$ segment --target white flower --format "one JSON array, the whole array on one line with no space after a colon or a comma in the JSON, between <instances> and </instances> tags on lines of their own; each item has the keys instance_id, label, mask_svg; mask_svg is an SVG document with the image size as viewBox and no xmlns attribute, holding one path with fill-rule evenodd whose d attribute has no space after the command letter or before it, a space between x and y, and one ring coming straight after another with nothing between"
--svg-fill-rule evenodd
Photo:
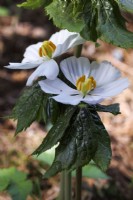
<instances>
[{"instance_id":1,"label":"white flower","mask_svg":"<svg viewBox=\"0 0 133 200\"><path fill-rule=\"evenodd\" d=\"M127 78L122 78L119 70L112 66L110 62L104 61L100 63L94 62L90 63L88 59L84 57L77 58L73 56L66 59L61 62L60 66L63 73L66 78L71 82L74 87L73 88L69 86L57 77L55 80L49 80L47 79L42 81L38 81L40 86L43 91L50 94L55 94L52 98L61 103L66 104L76 105L80 103L81 102L85 102L89 104L94 104L102 102L105 98L108 98L116 95L120 93L129 86L129 83Z\"/></svg>"},{"instance_id":2,"label":"white flower","mask_svg":"<svg viewBox=\"0 0 133 200\"><path fill-rule=\"evenodd\" d=\"M64 53L69 49L77 45L84 43L85 39L81 38L79 34L74 32L70 32L67 30L62 30L52 35L48 41L40 42L36 44L30 45L26 50L24 54L24 58L21 63L8 63L11 65L5 66L6 68L15 69L29 69L38 67L32 74L29 78L27 82L27 86L28 86L32 85L33 81L37 79L40 76L45 76L49 79L52 80L56 78L59 72L59 69L57 63L52 59Z\"/></svg>"}]
</instances>

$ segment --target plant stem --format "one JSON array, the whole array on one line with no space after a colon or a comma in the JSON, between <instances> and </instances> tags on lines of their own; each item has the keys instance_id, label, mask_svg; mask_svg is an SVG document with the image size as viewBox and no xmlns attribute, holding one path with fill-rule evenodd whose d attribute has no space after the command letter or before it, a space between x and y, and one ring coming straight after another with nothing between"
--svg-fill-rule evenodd
<instances>
[{"instance_id":1,"label":"plant stem","mask_svg":"<svg viewBox=\"0 0 133 200\"><path fill-rule=\"evenodd\" d=\"M80 57L81 55L82 49L82 45L83 44L79 45L76 47L75 48L74 54L76 57Z\"/></svg>"},{"instance_id":2,"label":"plant stem","mask_svg":"<svg viewBox=\"0 0 133 200\"><path fill-rule=\"evenodd\" d=\"M71 181L71 172L65 171L65 199L62 200L71 200L72 198L72 194Z\"/></svg>"},{"instance_id":3,"label":"plant stem","mask_svg":"<svg viewBox=\"0 0 133 200\"><path fill-rule=\"evenodd\" d=\"M59 200L64 200L65 198L65 171L62 171L61 174L60 188L60 193Z\"/></svg>"},{"instance_id":4,"label":"plant stem","mask_svg":"<svg viewBox=\"0 0 133 200\"><path fill-rule=\"evenodd\" d=\"M76 200L81 200L81 194L82 180L82 167L78 167L80 168L77 168L76 173Z\"/></svg>"},{"instance_id":5,"label":"plant stem","mask_svg":"<svg viewBox=\"0 0 133 200\"><path fill-rule=\"evenodd\" d=\"M81 200L81 193L82 179L82 167L78 167L80 168L77 168L76 173L76 200ZM78 45L75 50L75 54L74 54L76 57L80 57L81 55L82 49L82 45Z\"/></svg>"},{"instance_id":6,"label":"plant stem","mask_svg":"<svg viewBox=\"0 0 133 200\"><path fill-rule=\"evenodd\" d=\"M65 172L64 170L61 174L60 192L59 200L72 200L72 191L71 176L71 172L69 172L65 170ZM76 179L76 200L81 200L81 188L82 172L82 168L78 168L76 174L77 172ZM82 45L78 45L75 49L74 55L77 57L80 57L82 49Z\"/></svg>"}]
</instances>

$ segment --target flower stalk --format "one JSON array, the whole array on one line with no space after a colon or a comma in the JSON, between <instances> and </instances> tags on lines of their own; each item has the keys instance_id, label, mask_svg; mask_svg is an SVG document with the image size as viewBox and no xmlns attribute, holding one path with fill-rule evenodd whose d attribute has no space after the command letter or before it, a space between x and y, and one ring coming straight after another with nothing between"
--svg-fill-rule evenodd
<instances>
[{"instance_id":1,"label":"flower stalk","mask_svg":"<svg viewBox=\"0 0 133 200\"><path fill-rule=\"evenodd\" d=\"M61 174L60 187L60 191L59 200L61 200L65 199L65 171L62 171Z\"/></svg>"},{"instance_id":2,"label":"flower stalk","mask_svg":"<svg viewBox=\"0 0 133 200\"><path fill-rule=\"evenodd\" d=\"M77 58L81 56L82 48L83 45L81 44L75 47L75 49L74 54Z\"/></svg>"},{"instance_id":3,"label":"flower stalk","mask_svg":"<svg viewBox=\"0 0 133 200\"><path fill-rule=\"evenodd\" d=\"M76 200L81 200L81 196L82 186L82 167L78 167L80 168L77 168L76 173Z\"/></svg>"},{"instance_id":4,"label":"flower stalk","mask_svg":"<svg viewBox=\"0 0 133 200\"><path fill-rule=\"evenodd\" d=\"M82 167L80 167L76 169L76 200L81 200L81 194L82 180ZM81 55L82 49L82 45L78 45L75 49L75 53L73 54L77 57L80 57Z\"/></svg>"},{"instance_id":5,"label":"flower stalk","mask_svg":"<svg viewBox=\"0 0 133 200\"><path fill-rule=\"evenodd\" d=\"M71 176L71 172L65 171L64 170L61 174L60 192L60 195L59 200L71 200L72 198L72 189L71 178L72 180ZM78 168L76 171L76 200L81 200L81 188L82 172L82 168ZM82 49L82 45L77 45L79 46L75 47L74 55L77 57L80 57Z\"/></svg>"},{"instance_id":6,"label":"flower stalk","mask_svg":"<svg viewBox=\"0 0 133 200\"><path fill-rule=\"evenodd\" d=\"M65 199L62 200L72 200L72 189L71 178L72 180L71 176L71 172L65 171Z\"/></svg>"}]
</instances>

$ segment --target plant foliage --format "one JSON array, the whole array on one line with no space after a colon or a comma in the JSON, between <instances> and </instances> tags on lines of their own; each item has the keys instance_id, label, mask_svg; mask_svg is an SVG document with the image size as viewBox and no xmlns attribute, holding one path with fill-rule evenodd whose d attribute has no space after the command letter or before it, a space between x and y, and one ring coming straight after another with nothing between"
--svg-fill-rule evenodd
<instances>
[{"instance_id":1,"label":"plant foliage","mask_svg":"<svg viewBox=\"0 0 133 200\"><path fill-rule=\"evenodd\" d=\"M17 120L17 124L16 133L17 134L22 131L24 130L31 125L32 122L39 119L39 120L44 117L45 118L44 114L47 101L47 97L41 90L37 84L35 84L35 85L29 88L26 88L23 93L18 100L10 116L9 117L15 120Z\"/></svg>"},{"instance_id":2,"label":"plant foliage","mask_svg":"<svg viewBox=\"0 0 133 200\"><path fill-rule=\"evenodd\" d=\"M62 29L67 29L70 31L79 32L83 38L87 40L91 40L96 42L98 38L104 41L120 47L127 48L133 48L133 33L129 32L126 28L125 24L125 20L122 16L120 12L119 8L133 13L133 5L132 0L114 0L116 1L110 0L92 0L88 1L84 0L51 0L47 1L43 0L26 0L28 1L23 3L18 6L27 8L27 7L32 9L40 6L45 8L46 12L50 17L53 21L56 26Z\"/></svg>"},{"instance_id":3,"label":"plant foliage","mask_svg":"<svg viewBox=\"0 0 133 200\"><path fill-rule=\"evenodd\" d=\"M91 163L87 165L82 168L82 173L83 177L86 177L96 179L107 179L111 178L98 167L92 162L89 162ZM36 159L43 163L49 165L49 167L52 163L54 159L55 153L55 146L50 149L46 151L37 157L34 156L34 159ZM74 170L72 174L74 176L76 176L76 171Z\"/></svg>"},{"instance_id":4,"label":"plant foliage","mask_svg":"<svg viewBox=\"0 0 133 200\"><path fill-rule=\"evenodd\" d=\"M70 123L71 117L72 117L74 113L76 108L75 107L71 107L69 108L65 111L64 115L61 115L58 119L56 123L54 125L50 130L49 133L43 141L41 145L36 150L33 154L38 154L38 155L43 152L51 148L59 142L63 135L64 135L65 131L69 125Z\"/></svg>"},{"instance_id":5,"label":"plant foliage","mask_svg":"<svg viewBox=\"0 0 133 200\"><path fill-rule=\"evenodd\" d=\"M81 167L87 164L92 160L104 171L106 170L110 162L111 157L111 153L110 140L107 132L99 116L98 117L97 111L101 111L110 112L115 114L119 114L119 105L115 104L110 106L103 106L99 105L93 106L89 106L85 104L81 104L80 106L73 107L73 106L66 110L64 114L60 116L57 121L54 125L50 130L45 138L42 143L33 154L37 154L38 155L58 144L55 150L55 157L52 165L45 174L45 178L52 176L59 172L63 170L72 170L78 168L76 167Z\"/></svg>"},{"instance_id":6,"label":"plant foliage","mask_svg":"<svg viewBox=\"0 0 133 200\"><path fill-rule=\"evenodd\" d=\"M56 145L55 152L55 156L52 164L46 173L45 178L53 176L63 170L73 170L88 164L92 159L100 169L104 171L108 168L111 158L110 138L97 112L109 112L115 115L120 113L118 104L116 104L105 106L97 104L95 105L90 105L83 103L77 106L66 106L66 107L50 98L50 95L43 93L37 83L31 87L27 88L19 99L10 117L17 120L16 134L30 126L33 121L43 119L45 123L49 120L53 125L39 147L32 153L35 155L39 155ZM120 9L133 13L133 7L130 0L127 1L123 0L78 0L27 0L27 1L17 6L32 9L43 7L56 26L62 29L67 29L73 32L79 32L84 39L96 42L99 39L117 46L125 48L129 48L133 47L133 34L126 29L125 23L125 19L122 17ZM11 195L15 194L15 190L11 188ZM6 178L3 187L7 187ZM20 191L20 186L16 190ZM22 191L24 186L22 184Z\"/></svg>"},{"instance_id":7,"label":"plant foliage","mask_svg":"<svg viewBox=\"0 0 133 200\"><path fill-rule=\"evenodd\" d=\"M18 7L24 7L28 9L35 9L40 7L44 7L48 5L48 4L52 2L52 0L27 0L27 1L23 3L18 5Z\"/></svg>"},{"instance_id":8,"label":"plant foliage","mask_svg":"<svg viewBox=\"0 0 133 200\"><path fill-rule=\"evenodd\" d=\"M0 191L7 191L11 196L13 200L25 200L27 196L31 193L32 189L32 182L26 178L26 174L17 170L16 168L8 168L6 169L0 169Z\"/></svg>"},{"instance_id":9,"label":"plant foliage","mask_svg":"<svg viewBox=\"0 0 133 200\"><path fill-rule=\"evenodd\" d=\"M17 120L16 134L30 126L33 121L44 118L46 122L48 118L53 124L53 125L39 147L32 153L35 155L39 155L44 152L50 149L56 145L55 153L55 157L53 162L51 166L46 173L44 177L50 177L63 170L73 170L79 167L82 167L87 164L92 160L104 171L106 170L110 162L111 158L111 153L110 140L107 132L97 112L109 112L115 115L119 114L119 105L115 104L107 106L99 105L100 104L93 105L89 105L85 103L82 103L77 106L64 106L56 102L43 92L41 90L37 83L31 87L27 88L19 99L10 117ZM5 181L5 187L8 185ZM46 112L44 117L44 112Z\"/></svg>"}]
</instances>

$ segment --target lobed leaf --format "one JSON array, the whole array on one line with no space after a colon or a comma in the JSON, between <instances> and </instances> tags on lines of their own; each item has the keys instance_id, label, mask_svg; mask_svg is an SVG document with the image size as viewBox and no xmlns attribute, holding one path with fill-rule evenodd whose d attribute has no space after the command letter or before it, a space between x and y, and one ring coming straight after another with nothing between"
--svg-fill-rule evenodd
<instances>
[{"instance_id":1,"label":"lobed leaf","mask_svg":"<svg viewBox=\"0 0 133 200\"><path fill-rule=\"evenodd\" d=\"M68 127L72 117L76 109L76 107L70 107L65 111L64 115L61 115L58 119L54 125L50 130L47 135L44 139L42 143L33 153L33 155L37 154L38 155L51 148L59 142L63 136L67 128Z\"/></svg>"},{"instance_id":2,"label":"lobed leaf","mask_svg":"<svg viewBox=\"0 0 133 200\"><path fill-rule=\"evenodd\" d=\"M91 112L91 116L93 121L94 121L94 126L96 127L97 131L96 133L97 137L98 146L96 151L95 154L92 159L93 159L96 164L104 171L106 171L110 163L111 158L112 154L111 150L110 139L108 134L102 122L101 121L101 120L96 111L92 111L94 112Z\"/></svg>"},{"instance_id":3,"label":"lobed leaf","mask_svg":"<svg viewBox=\"0 0 133 200\"><path fill-rule=\"evenodd\" d=\"M32 182L26 178L27 176L24 172L18 171L16 168L12 167L10 168L4 169L0 169L0 191L4 191L6 190L11 196L13 200L19 200L17 199L24 200L25 200L27 196L31 193L32 189Z\"/></svg>"},{"instance_id":4,"label":"lobed leaf","mask_svg":"<svg viewBox=\"0 0 133 200\"><path fill-rule=\"evenodd\" d=\"M84 165L89 163L92 158L98 166L103 170L106 170L109 164L111 157L111 153L110 142L109 137L97 113L95 112L91 113L87 107L81 107L78 112L78 114L76 111L71 120L71 125L67 128L62 138L61 139L59 144L55 151L55 158L52 165L48 170L44 176L46 178L48 178L63 170L71 170L84 166Z\"/></svg>"},{"instance_id":5,"label":"lobed leaf","mask_svg":"<svg viewBox=\"0 0 133 200\"><path fill-rule=\"evenodd\" d=\"M108 105L104 105L98 104L94 105L90 105L87 107L91 110L94 110L100 112L109 112L115 115L120 114L120 110L119 105L117 102L116 104Z\"/></svg>"},{"instance_id":6,"label":"lobed leaf","mask_svg":"<svg viewBox=\"0 0 133 200\"><path fill-rule=\"evenodd\" d=\"M23 7L29 9L35 9L43 6L44 7L51 3L53 1L51 0L27 0L26 2L19 4L18 3L18 7Z\"/></svg>"},{"instance_id":7,"label":"lobed leaf","mask_svg":"<svg viewBox=\"0 0 133 200\"><path fill-rule=\"evenodd\" d=\"M76 7L75 9L75 3L74 5L73 1L69 1L61 0L63 1L57 0L55 1L54 1L49 5L46 7L46 11L49 16L53 19L54 24L58 27L62 29L68 29L69 31L76 32L80 32L84 26L84 23L83 18L81 14L82 7L83 7L82 3L79 4L77 9Z\"/></svg>"},{"instance_id":8,"label":"lobed leaf","mask_svg":"<svg viewBox=\"0 0 133 200\"><path fill-rule=\"evenodd\" d=\"M83 17L85 25L81 31L81 33L80 31L81 36L87 40L89 40L96 41L98 37L98 34L96 29L97 25L97 11L95 2L91 1L88 1L84 7L83 12L82 10L83 16Z\"/></svg>"},{"instance_id":9,"label":"lobed leaf","mask_svg":"<svg viewBox=\"0 0 133 200\"><path fill-rule=\"evenodd\" d=\"M92 0L88 1L84 0L53 0L55 1L50 0L46 1L47 0L27 0L27 1L19 5L19 7L31 8L32 9L40 7L44 7L47 13L53 21L56 26L62 29L67 29L73 32L79 32L83 38L87 40L91 40L95 42L99 39L117 46L124 48L133 48L133 34L126 29L125 20L122 16L119 7L125 11L133 13L133 5L132 0L114 0L116 1L110 0Z\"/></svg>"},{"instance_id":10,"label":"lobed leaf","mask_svg":"<svg viewBox=\"0 0 133 200\"><path fill-rule=\"evenodd\" d=\"M8 192L11 196L13 200L19 200L17 199L21 200L25 200L30 193L31 193L32 189L32 182L30 180L26 180L28 181L25 181L17 183L18 184L13 183L9 186L7 192L8 190Z\"/></svg>"},{"instance_id":11,"label":"lobed leaf","mask_svg":"<svg viewBox=\"0 0 133 200\"><path fill-rule=\"evenodd\" d=\"M45 94L43 93L38 85L35 85L31 87L26 89L20 97L17 102L10 116L9 117L13 119L17 120L17 124L16 133L17 134L22 131L24 130L31 125L31 123L37 119L40 114L40 108L42 108L44 102L44 98L47 98Z\"/></svg>"},{"instance_id":12,"label":"lobed leaf","mask_svg":"<svg viewBox=\"0 0 133 200\"><path fill-rule=\"evenodd\" d=\"M133 33L130 32L126 29L125 22L124 18L122 17L120 12L118 8L119 7L114 4L111 4L110 1L104 0L100 0L101 4L98 8L98 21L97 30L101 39L106 42L120 47L127 48L132 48L133 46Z\"/></svg>"},{"instance_id":13,"label":"lobed leaf","mask_svg":"<svg viewBox=\"0 0 133 200\"><path fill-rule=\"evenodd\" d=\"M33 156L33 158L38 160L50 166L52 163L54 159L55 153L55 147L57 146L53 146L52 148L42 153L38 156L36 157L37 156Z\"/></svg>"},{"instance_id":14,"label":"lobed leaf","mask_svg":"<svg viewBox=\"0 0 133 200\"><path fill-rule=\"evenodd\" d=\"M96 166L97 165L91 162L89 164L84 166L82 169L82 176L85 177L91 178L94 179L105 179L106 180L110 178L107 174L103 172L100 168ZM74 176L76 176L76 171L74 170L72 174Z\"/></svg>"},{"instance_id":15,"label":"lobed leaf","mask_svg":"<svg viewBox=\"0 0 133 200\"><path fill-rule=\"evenodd\" d=\"M90 162L90 164L83 167L83 177L86 177L94 179L105 179L106 180L110 178L110 177L106 174L98 167L94 164L91 164Z\"/></svg>"},{"instance_id":16,"label":"lobed leaf","mask_svg":"<svg viewBox=\"0 0 133 200\"><path fill-rule=\"evenodd\" d=\"M60 110L59 106L60 108L58 101L57 103L54 99L50 98L48 102L48 111L50 120L52 123L53 124L56 122L60 114Z\"/></svg>"},{"instance_id":17,"label":"lobed leaf","mask_svg":"<svg viewBox=\"0 0 133 200\"><path fill-rule=\"evenodd\" d=\"M100 0L94 1L96 0L87 1L83 0L73 1L72 0L66 1L55 0L47 7L46 8L47 13L53 20L56 26L60 28L66 28L70 31L80 32L81 36L87 40L91 40L97 42L95 41L99 38L104 41L112 44L118 46L125 48L132 48L133 46L133 33L129 32L126 28L125 24L125 20L121 15L118 5L117 6L118 0L117 2L110 0Z\"/></svg>"}]
</instances>

